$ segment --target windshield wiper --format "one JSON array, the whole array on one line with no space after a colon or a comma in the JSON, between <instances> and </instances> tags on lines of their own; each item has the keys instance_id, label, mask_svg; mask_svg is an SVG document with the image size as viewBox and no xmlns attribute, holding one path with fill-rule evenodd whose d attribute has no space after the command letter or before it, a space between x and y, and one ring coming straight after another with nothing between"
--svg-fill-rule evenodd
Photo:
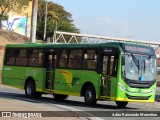
<instances>
[{"instance_id":1,"label":"windshield wiper","mask_svg":"<svg viewBox=\"0 0 160 120\"><path fill-rule=\"evenodd\" d=\"M137 59L132 53L131 55L133 60L138 69L138 74L140 69L139 58L137 61Z\"/></svg>"},{"instance_id":2,"label":"windshield wiper","mask_svg":"<svg viewBox=\"0 0 160 120\"><path fill-rule=\"evenodd\" d=\"M144 69L143 70L145 74L146 67L146 63L144 59Z\"/></svg>"}]
</instances>

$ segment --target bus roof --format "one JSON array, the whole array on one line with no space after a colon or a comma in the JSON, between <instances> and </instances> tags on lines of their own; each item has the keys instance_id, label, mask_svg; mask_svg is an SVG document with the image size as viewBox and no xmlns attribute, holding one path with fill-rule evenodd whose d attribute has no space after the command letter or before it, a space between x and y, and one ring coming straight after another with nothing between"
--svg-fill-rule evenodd
<instances>
[{"instance_id":1,"label":"bus roof","mask_svg":"<svg viewBox=\"0 0 160 120\"><path fill-rule=\"evenodd\" d=\"M19 48L99 48L100 45L108 45L108 43L103 43L89 44L73 44L75 43L71 44L55 44L41 43L29 43L25 44L9 44L5 46L8 47L13 48L11 47L16 48L18 47ZM115 44L118 45L118 43L114 43L115 46Z\"/></svg>"},{"instance_id":2,"label":"bus roof","mask_svg":"<svg viewBox=\"0 0 160 120\"><path fill-rule=\"evenodd\" d=\"M106 47L118 48L121 52L122 49L124 52L127 52L135 54L153 55L155 56L155 52L153 48L149 46L141 44L132 43L124 42L126 43L116 42L111 42L107 43L103 43L89 44L58 44L36 43L19 44L10 44L6 45L6 48L30 48L51 49L77 49L81 48L86 49L96 49L101 48L106 49Z\"/></svg>"},{"instance_id":3,"label":"bus roof","mask_svg":"<svg viewBox=\"0 0 160 120\"><path fill-rule=\"evenodd\" d=\"M72 43L74 44L53 44L49 43L51 44L47 43L34 43L18 44L7 44L6 47L9 48L7 47L12 48L99 48L100 46L104 47L107 46L118 47L122 44L134 45L139 46L141 46L150 47L145 45L132 43L124 42L125 43L117 42L110 42L108 43L102 43L86 44L80 44L74 43L76 44Z\"/></svg>"}]
</instances>

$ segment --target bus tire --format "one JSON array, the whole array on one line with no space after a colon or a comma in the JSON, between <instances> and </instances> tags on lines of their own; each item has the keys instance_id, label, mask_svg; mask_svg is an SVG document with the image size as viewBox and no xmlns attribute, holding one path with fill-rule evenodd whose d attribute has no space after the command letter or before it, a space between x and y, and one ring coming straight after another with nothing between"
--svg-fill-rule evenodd
<instances>
[{"instance_id":1,"label":"bus tire","mask_svg":"<svg viewBox=\"0 0 160 120\"><path fill-rule=\"evenodd\" d=\"M128 102L122 101L116 101L116 103L119 109L120 108L125 108L127 106Z\"/></svg>"},{"instance_id":2,"label":"bus tire","mask_svg":"<svg viewBox=\"0 0 160 120\"><path fill-rule=\"evenodd\" d=\"M96 97L95 91L93 87L91 86L87 86L85 90L84 99L86 104L90 106L96 105L97 100Z\"/></svg>"},{"instance_id":3,"label":"bus tire","mask_svg":"<svg viewBox=\"0 0 160 120\"><path fill-rule=\"evenodd\" d=\"M30 80L26 82L25 87L25 95L30 98L35 98L36 96L36 89L35 84L33 80ZM37 95L38 95L38 94L37 93Z\"/></svg>"},{"instance_id":4,"label":"bus tire","mask_svg":"<svg viewBox=\"0 0 160 120\"><path fill-rule=\"evenodd\" d=\"M68 95L56 94L54 92L53 96L55 100L66 100L69 96Z\"/></svg>"}]
</instances>

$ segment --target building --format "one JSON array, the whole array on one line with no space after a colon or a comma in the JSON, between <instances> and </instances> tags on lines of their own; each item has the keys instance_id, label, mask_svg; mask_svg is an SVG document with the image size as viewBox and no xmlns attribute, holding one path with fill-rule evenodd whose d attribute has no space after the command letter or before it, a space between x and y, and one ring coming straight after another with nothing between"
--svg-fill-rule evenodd
<instances>
[{"instance_id":1,"label":"building","mask_svg":"<svg viewBox=\"0 0 160 120\"><path fill-rule=\"evenodd\" d=\"M160 73L160 46L156 52L155 51L157 58L157 63L158 69L157 67L159 75Z\"/></svg>"},{"instance_id":2,"label":"building","mask_svg":"<svg viewBox=\"0 0 160 120\"><path fill-rule=\"evenodd\" d=\"M160 46L156 52L155 52L157 57L160 58Z\"/></svg>"},{"instance_id":3,"label":"building","mask_svg":"<svg viewBox=\"0 0 160 120\"><path fill-rule=\"evenodd\" d=\"M25 35L29 37L30 35L31 22L32 6L32 0L29 0L29 5L25 8L21 10L23 11L19 14L12 11L11 10L8 14L8 20L6 20L2 21L2 28L6 30L12 31L18 33L22 35Z\"/></svg>"}]
</instances>

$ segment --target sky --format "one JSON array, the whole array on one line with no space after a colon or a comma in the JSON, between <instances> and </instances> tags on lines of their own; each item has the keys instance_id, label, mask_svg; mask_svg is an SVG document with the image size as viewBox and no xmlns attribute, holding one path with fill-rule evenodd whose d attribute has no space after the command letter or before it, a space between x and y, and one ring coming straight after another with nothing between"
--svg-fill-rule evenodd
<instances>
[{"instance_id":1,"label":"sky","mask_svg":"<svg viewBox=\"0 0 160 120\"><path fill-rule=\"evenodd\" d=\"M65 10L72 14L72 18L74 21L74 25L79 29L82 34L86 34L93 35L111 37L126 38L133 39L147 41L160 42L160 0L49 0L55 3L59 4L63 6Z\"/></svg>"}]
</instances>

